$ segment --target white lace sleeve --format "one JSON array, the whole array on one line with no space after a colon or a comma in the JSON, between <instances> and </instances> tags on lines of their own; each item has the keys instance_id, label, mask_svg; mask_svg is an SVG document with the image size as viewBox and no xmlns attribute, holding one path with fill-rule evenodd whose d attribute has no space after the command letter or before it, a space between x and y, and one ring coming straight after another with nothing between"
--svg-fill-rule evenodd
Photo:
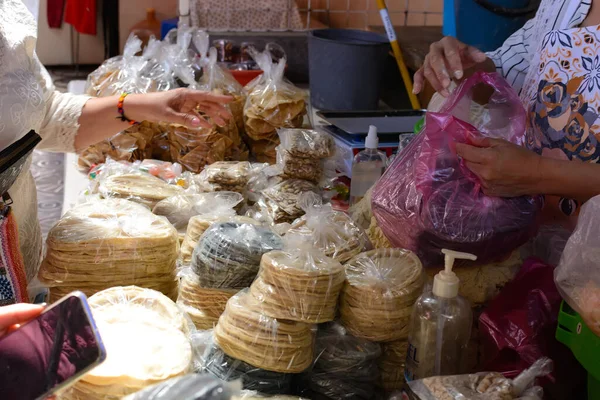
<instances>
[{"instance_id":1,"label":"white lace sleeve","mask_svg":"<svg viewBox=\"0 0 600 400\"><path fill-rule=\"evenodd\" d=\"M85 104L90 98L89 96L61 93L56 90L49 74L35 54L33 60L35 73L41 84L43 89L44 103L44 116L42 124L38 134L42 137L42 141L38 147L41 150L59 152L75 152L74 142L79 126L79 118Z\"/></svg>"}]
</instances>

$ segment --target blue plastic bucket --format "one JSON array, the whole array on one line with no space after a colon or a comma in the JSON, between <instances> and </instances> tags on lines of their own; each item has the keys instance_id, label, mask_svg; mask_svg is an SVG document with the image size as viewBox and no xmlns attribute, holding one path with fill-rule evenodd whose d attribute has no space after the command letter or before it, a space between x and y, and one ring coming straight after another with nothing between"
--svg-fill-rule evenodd
<instances>
[{"instance_id":1,"label":"blue plastic bucket","mask_svg":"<svg viewBox=\"0 0 600 400\"><path fill-rule=\"evenodd\" d=\"M499 48L509 36L524 25L527 20L533 17L539 5L539 0L444 0L444 24L443 31L444 35L454 36L461 41L476 47L483 51L491 51Z\"/></svg>"}]
</instances>

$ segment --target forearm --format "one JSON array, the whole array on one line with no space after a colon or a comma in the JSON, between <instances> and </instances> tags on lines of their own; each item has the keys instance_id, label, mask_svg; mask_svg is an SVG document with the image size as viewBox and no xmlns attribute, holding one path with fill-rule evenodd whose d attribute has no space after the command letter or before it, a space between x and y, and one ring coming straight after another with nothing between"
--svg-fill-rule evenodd
<instances>
[{"instance_id":1,"label":"forearm","mask_svg":"<svg viewBox=\"0 0 600 400\"><path fill-rule=\"evenodd\" d=\"M539 184L536 190L537 194L542 194L553 195L577 200L582 203L597 195L600 195L600 165L593 163L559 160L543 157L540 164L540 177Z\"/></svg>"},{"instance_id":2,"label":"forearm","mask_svg":"<svg viewBox=\"0 0 600 400\"><path fill-rule=\"evenodd\" d=\"M88 101L83 108L79 121L79 128L75 140L75 150L80 151L91 145L95 144L114 135L119 132L126 129L131 125L126 121L122 121L119 117L117 110L117 103L120 96L112 96L101 98L93 98ZM127 107L133 106L134 94L126 98ZM126 117L134 119L129 113L134 111L127 108Z\"/></svg>"}]
</instances>

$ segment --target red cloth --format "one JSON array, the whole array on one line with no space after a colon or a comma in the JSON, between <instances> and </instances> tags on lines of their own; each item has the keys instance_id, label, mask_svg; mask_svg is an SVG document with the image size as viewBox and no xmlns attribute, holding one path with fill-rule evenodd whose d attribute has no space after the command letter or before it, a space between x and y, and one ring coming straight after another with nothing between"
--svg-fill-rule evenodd
<instances>
[{"instance_id":1,"label":"red cloth","mask_svg":"<svg viewBox=\"0 0 600 400\"><path fill-rule=\"evenodd\" d=\"M48 0L47 7L47 18L48 24L50 28L60 28L62 24L63 14L64 10L65 0Z\"/></svg>"},{"instance_id":2,"label":"red cloth","mask_svg":"<svg viewBox=\"0 0 600 400\"><path fill-rule=\"evenodd\" d=\"M97 17L96 0L66 0L65 15L65 22L72 25L76 31L83 34L96 35L96 21Z\"/></svg>"}]
</instances>

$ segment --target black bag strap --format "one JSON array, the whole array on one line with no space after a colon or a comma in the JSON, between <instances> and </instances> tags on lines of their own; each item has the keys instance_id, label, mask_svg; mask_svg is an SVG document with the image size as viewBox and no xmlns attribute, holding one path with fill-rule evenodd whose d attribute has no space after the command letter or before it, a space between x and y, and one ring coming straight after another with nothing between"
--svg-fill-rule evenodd
<instances>
[{"instance_id":1,"label":"black bag strap","mask_svg":"<svg viewBox=\"0 0 600 400\"><path fill-rule=\"evenodd\" d=\"M0 152L0 174L4 172L22 158L29 154L41 140L41 138L34 130L30 130L25 136Z\"/></svg>"}]
</instances>

